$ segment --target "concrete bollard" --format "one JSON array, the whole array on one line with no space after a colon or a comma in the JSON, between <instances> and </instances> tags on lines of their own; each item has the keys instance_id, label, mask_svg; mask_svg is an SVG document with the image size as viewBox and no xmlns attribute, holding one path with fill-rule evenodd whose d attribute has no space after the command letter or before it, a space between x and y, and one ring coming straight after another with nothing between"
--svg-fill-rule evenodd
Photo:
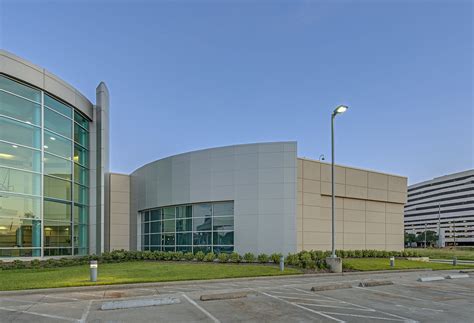
<instances>
[{"instance_id":1,"label":"concrete bollard","mask_svg":"<svg viewBox=\"0 0 474 323\"><path fill-rule=\"evenodd\" d=\"M453 266L456 266L457 264L457 257L453 257L453 261L452 262Z\"/></svg>"},{"instance_id":2,"label":"concrete bollard","mask_svg":"<svg viewBox=\"0 0 474 323\"><path fill-rule=\"evenodd\" d=\"M90 280L91 282L95 282L97 281L97 277L98 263L96 260L92 260L90 263Z\"/></svg>"},{"instance_id":3,"label":"concrete bollard","mask_svg":"<svg viewBox=\"0 0 474 323\"><path fill-rule=\"evenodd\" d=\"M280 271L284 271L284 256L281 256L280 259L279 265Z\"/></svg>"},{"instance_id":4,"label":"concrete bollard","mask_svg":"<svg viewBox=\"0 0 474 323\"><path fill-rule=\"evenodd\" d=\"M390 257L390 267L392 267L392 269L395 265L395 257Z\"/></svg>"}]
</instances>

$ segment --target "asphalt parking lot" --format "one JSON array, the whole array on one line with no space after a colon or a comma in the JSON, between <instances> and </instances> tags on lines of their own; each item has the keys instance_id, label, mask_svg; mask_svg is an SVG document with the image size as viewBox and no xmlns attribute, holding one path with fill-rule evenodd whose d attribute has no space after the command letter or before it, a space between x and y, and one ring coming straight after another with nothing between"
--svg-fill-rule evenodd
<instances>
[{"instance_id":1,"label":"asphalt parking lot","mask_svg":"<svg viewBox=\"0 0 474 323\"><path fill-rule=\"evenodd\" d=\"M339 275L299 276L271 278L227 280L207 282L160 283L99 288L82 288L78 289L25 292L0 292L0 322L164 322L260 322L264 321L281 322L466 322L474 322L474 272L470 273L468 278L449 279L429 282L417 282L418 277L445 276L459 271L425 271L417 272ZM111 310L101 310L103 305L112 301L144 301L174 299L175 304ZM247 296L233 299L200 301L201 295L227 294L236 292ZM332 284L350 284L353 288L312 292L310 287ZM359 282L368 280L391 280L393 285L370 287L358 287Z\"/></svg>"}]
</instances>

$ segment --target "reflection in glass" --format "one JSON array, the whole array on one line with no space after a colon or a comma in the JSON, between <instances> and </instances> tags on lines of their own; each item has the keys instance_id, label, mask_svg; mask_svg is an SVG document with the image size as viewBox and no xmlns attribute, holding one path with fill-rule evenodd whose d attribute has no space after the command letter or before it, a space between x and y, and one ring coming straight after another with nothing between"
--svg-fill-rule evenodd
<instances>
[{"instance_id":1,"label":"reflection in glass","mask_svg":"<svg viewBox=\"0 0 474 323\"><path fill-rule=\"evenodd\" d=\"M44 111L44 127L56 133L60 134L68 138L72 138L72 121L61 115L49 109L45 108Z\"/></svg>"},{"instance_id":2,"label":"reflection in glass","mask_svg":"<svg viewBox=\"0 0 474 323\"><path fill-rule=\"evenodd\" d=\"M220 202L218 203L214 203L213 206L213 216L233 216L234 214L234 203L232 202Z\"/></svg>"},{"instance_id":3,"label":"reflection in glass","mask_svg":"<svg viewBox=\"0 0 474 323\"><path fill-rule=\"evenodd\" d=\"M88 119L79 113L77 112L74 113L74 118L75 122L79 124L81 126L87 130L89 130L89 123Z\"/></svg>"},{"instance_id":4,"label":"reflection in glass","mask_svg":"<svg viewBox=\"0 0 474 323\"><path fill-rule=\"evenodd\" d=\"M186 231L192 231L192 219L190 218L186 218L188 219L182 219L176 220L176 230L177 232Z\"/></svg>"},{"instance_id":5,"label":"reflection in glass","mask_svg":"<svg viewBox=\"0 0 474 323\"><path fill-rule=\"evenodd\" d=\"M163 232L175 232L175 220L166 220L162 222L163 224Z\"/></svg>"},{"instance_id":6,"label":"reflection in glass","mask_svg":"<svg viewBox=\"0 0 474 323\"><path fill-rule=\"evenodd\" d=\"M193 218L193 230L196 231L208 231L212 230L212 220L209 216L209 218Z\"/></svg>"},{"instance_id":7,"label":"reflection in glass","mask_svg":"<svg viewBox=\"0 0 474 323\"><path fill-rule=\"evenodd\" d=\"M72 118L72 109L68 106L46 94L44 97L44 105L60 113L69 117L70 118Z\"/></svg>"},{"instance_id":8,"label":"reflection in glass","mask_svg":"<svg viewBox=\"0 0 474 323\"><path fill-rule=\"evenodd\" d=\"M11 169L0 167L0 191L13 192L32 195L40 195L41 181L41 175L19 170Z\"/></svg>"},{"instance_id":9,"label":"reflection in glass","mask_svg":"<svg viewBox=\"0 0 474 323\"><path fill-rule=\"evenodd\" d=\"M39 103L41 102L41 91L37 90L8 78L4 76L0 75L0 89L10 92Z\"/></svg>"},{"instance_id":10,"label":"reflection in glass","mask_svg":"<svg viewBox=\"0 0 474 323\"><path fill-rule=\"evenodd\" d=\"M41 105L18 97L8 93L0 91L0 114L14 118L24 122L40 126L41 124Z\"/></svg>"},{"instance_id":11,"label":"reflection in glass","mask_svg":"<svg viewBox=\"0 0 474 323\"><path fill-rule=\"evenodd\" d=\"M76 125L74 127L74 141L79 144L85 147L89 147L89 135L87 131L80 127Z\"/></svg>"},{"instance_id":12,"label":"reflection in glass","mask_svg":"<svg viewBox=\"0 0 474 323\"><path fill-rule=\"evenodd\" d=\"M2 193L0 196L0 217L15 218L21 218L40 219L41 213L40 202L40 198L36 197L21 196Z\"/></svg>"},{"instance_id":13,"label":"reflection in glass","mask_svg":"<svg viewBox=\"0 0 474 323\"><path fill-rule=\"evenodd\" d=\"M71 222L71 204L69 203L57 202L48 200L44 200L44 220L49 220L67 222Z\"/></svg>"},{"instance_id":14,"label":"reflection in glass","mask_svg":"<svg viewBox=\"0 0 474 323\"><path fill-rule=\"evenodd\" d=\"M28 148L22 147L17 145L0 142L0 166L4 166L22 169L31 171L40 172L41 170L41 155L40 151Z\"/></svg>"},{"instance_id":15,"label":"reflection in glass","mask_svg":"<svg viewBox=\"0 0 474 323\"><path fill-rule=\"evenodd\" d=\"M77 203L87 205L88 203L89 190L85 187L77 184L74 184L74 201Z\"/></svg>"},{"instance_id":16,"label":"reflection in glass","mask_svg":"<svg viewBox=\"0 0 474 323\"><path fill-rule=\"evenodd\" d=\"M188 205L184 206L180 206L176 207L176 218L188 218L192 217L192 207L191 205Z\"/></svg>"},{"instance_id":17,"label":"reflection in glass","mask_svg":"<svg viewBox=\"0 0 474 323\"><path fill-rule=\"evenodd\" d=\"M212 243L212 236L211 232L199 232L193 234L193 241L194 245L211 245Z\"/></svg>"},{"instance_id":18,"label":"reflection in glass","mask_svg":"<svg viewBox=\"0 0 474 323\"><path fill-rule=\"evenodd\" d=\"M44 148L45 152L49 152L69 159L72 157L72 152L71 141L62 137L56 135L50 132L45 130L44 133Z\"/></svg>"},{"instance_id":19,"label":"reflection in glass","mask_svg":"<svg viewBox=\"0 0 474 323\"><path fill-rule=\"evenodd\" d=\"M47 176L44 176L44 196L47 197L65 200L71 200L71 182Z\"/></svg>"},{"instance_id":20,"label":"reflection in glass","mask_svg":"<svg viewBox=\"0 0 474 323\"><path fill-rule=\"evenodd\" d=\"M234 232L232 231L230 232L214 232L213 243L215 245L233 245L234 241Z\"/></svg>"},{"instance_id":21,"label":"reflection in glass","mask_svg":"<svg viewBox=\"0 0 474 323\"><path fill-rule=\"evenodd\" d=\"M212 205L209 203L199 203L201 204L197 204L193 205L193 217L210 217L212 213Z\"/></svg>"},{"instance_id":22,"label":"reflection in glass","mask_svg":"<svg viewBox=\"0 0 474 323\"><path fill-rule=\"evenodd\" d=\"M166 208L162 208L163 212L163 219L174 219L175 217L175 207L164 207Z\"/></svg>"},{"instance_id":23,"label":"reflection in glass","mask_svg":"<svg viewBox=\"0 0 474 323\"><path fill-rule=\"evenodd\" d=\"M40 128L24 123L16 121L2 117L0 117L0 140L2 140L17 144L35 148L40 148L41 142L41 133Z\"/></svg>"},{"instance_id":24,"label":"reflection in glass","mask_svg":"<svg viewBox=\"0 0 474 323\"><path fill-rule=\"evenodd\" d=\"M74 164L74 181L85 186L88 186L89 184L89 173L87 169L75 163Z\"/></svg>"},{"instance_id":25,"label":"reflection in glass","mask_svg":"<svg viewBox=\"0 0 474 323\"><path fill-rule=\"evenodd\" d=\"M77 145L74 145L74 162L78 163L83 166L88 167L88 161L89 163L88 156L88 151L82 147Z\"/></svg>"},{"instance_id":26,"label":"reflection in glass","mask_svg":"<svg viewBox=\"0 0 474 323\"><path fill-rule=\"evenodd\" d=\"M44 174L62 178L67 180L71 180L72 174L72 165L71 161L45 153L44 156Z\"/></svg>"},{"instance_id":27,"label":"reflection in glass","mask_svg":"<svg viewBox=\"0 0 474 323\"><path fill-rule=\"evenodd\" d=\"M234 228L234 218L232 217L217 217L213 219L213 230L233 230Z\"/></svg>"},{"instance_id":28,"label":"reflection in glass","mask_svg":"<svg viewBox=\"0 0 474 323\"><path fill-rule=\"evenodd\" d=\"M19 248L30 247L40 247L41 235L41 221L39 220L22 219L14 218L0 218L0 248L8 248L15 247Z\"/></svg>"}]
</instances>

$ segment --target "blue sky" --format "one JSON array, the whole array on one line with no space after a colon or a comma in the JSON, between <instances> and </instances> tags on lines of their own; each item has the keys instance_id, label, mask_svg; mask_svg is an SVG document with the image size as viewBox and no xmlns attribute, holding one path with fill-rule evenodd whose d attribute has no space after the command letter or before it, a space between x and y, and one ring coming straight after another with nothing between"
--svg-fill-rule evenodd
<instances>
[{"instance_id":1,"label":"blue sky","mask_svg":"<svg viewBox=\"0 0 474 323\"><path fill-rule=\"evenodd\" d=\"M298 140L298 155L317 159L321 153L330 158L330 115L334 107L341 103L350 105L350 110L336 120L337 163L409 176L410 183L474 167L473 130L473 2L468 0L439 1L124 1L36 1L0 0L0 43L1 47L48 69L73 85L94 101L95 87L100 81L105 81L111 93L111 170L128 173L147 162L174 154L204 148L250 142L289 140Z\"/></svg>"}]
</instances>

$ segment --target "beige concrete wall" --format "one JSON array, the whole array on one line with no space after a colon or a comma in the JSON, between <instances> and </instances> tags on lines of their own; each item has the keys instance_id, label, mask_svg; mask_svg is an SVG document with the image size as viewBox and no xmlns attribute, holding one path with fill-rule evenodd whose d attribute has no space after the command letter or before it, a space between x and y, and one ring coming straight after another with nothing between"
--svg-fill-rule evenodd
<instances>
[{"instance_id":1,"label":"beige concrete wall","mask_svg":"<svg viewBox=\"0 0 474 323\"><path fill-rule=\"evenodd\" d=\"M129 244L130 238L129 230L130 224L130 176L128 175L111 173L109 177L109 195L110 193L109 202L109 217L108 221L109 227L109 251L120 249L129 250L130 246Z\"/></svg>"},{"instance_id":2,"label":"beige concrete wall","mask_svg":"<svg viewBox=\"0 0 474 323\"><path fill-rule=\"evenodd\" d=\"M403 206L406 202L407 194L407 178L365 170L341 166L335 166L336 217L336 249L360 249L400 250L404 248ZM298 250L331 250L331 164L306 159L298 158L297 163L297 242Z\"/></svg>"}]
</instances>

